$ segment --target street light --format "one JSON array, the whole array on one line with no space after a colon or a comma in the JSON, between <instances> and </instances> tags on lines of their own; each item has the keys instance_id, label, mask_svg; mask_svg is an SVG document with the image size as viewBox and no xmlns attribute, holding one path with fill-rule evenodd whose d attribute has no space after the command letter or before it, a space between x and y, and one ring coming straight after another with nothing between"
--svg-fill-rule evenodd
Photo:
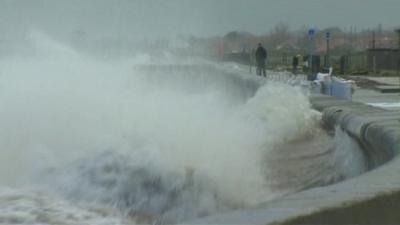
<instances>
[{"instance_id":1,"label":"street light","mask_svg":"<svg viewBox=\"0 0 400 225\"><path fill-rule=\"evenodd\" d=\"M395 30L395 31L398 35L398 47L400 50L400 28L398 29Z\"/></svg>"},{"instance_id":2,"label":"street light","mask_svg":"<svg viewBox=\"0 0 400 225\"><path fill-rule=\"evenodd\" d=\"M400 71L399 73L400 69L400 28L395 30L398 35L398 44L397 49L398 47L397 56L397 74L399 78L399 89L400 87Z\"/></svg>"},{"instance_id":3,"label":"street light","mask_svg":"<svg viewBox=\"0 0 400 225\"><path fill-rule=\"evenodd\" d=\"M327 32L326 33L326 65L329 70L330 64L330 41L331 35L329 31Z\"/></svg>"},{"instance_id":4,"label":"street light","mask_svg":"<svg viewBox=\"0 0 400 225\"><path fill-rule=\"evenodd\" d=\"M308 80L312 80L313 78L313 62L314 46L314 42L315 30L314 28L310 28L308 31L308 33L310 40L310 51L309 62L310 74L308 78Z\"/></svg>"}]
</instances>

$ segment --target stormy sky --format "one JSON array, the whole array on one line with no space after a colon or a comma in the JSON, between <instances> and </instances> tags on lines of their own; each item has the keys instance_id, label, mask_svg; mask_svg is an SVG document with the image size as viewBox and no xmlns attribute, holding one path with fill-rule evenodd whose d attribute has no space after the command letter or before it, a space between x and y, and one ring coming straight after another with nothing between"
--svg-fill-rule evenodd
<instances>
[{"instance_id":1,"label":"stormy sky","mask_svg":"<svg viewBox=\"0 0 400 225\"><path fill-rule=\"evenodd\" d=\"M292 29L311 26L322 28L332 26L347 28L354 25L359 29L375 27L379 24L391 28L400 25L400 0L394 0L241 0L0 0L0 36L22 35L31 29L41 30L49 33L66 34L79 30L83 30L90 34L105 36L141 36L157 37L183 35L207 36L222 35L233 30L247 31L258 34L266 33L278 22L288 23Z\"/></svg>"}]
</instances>

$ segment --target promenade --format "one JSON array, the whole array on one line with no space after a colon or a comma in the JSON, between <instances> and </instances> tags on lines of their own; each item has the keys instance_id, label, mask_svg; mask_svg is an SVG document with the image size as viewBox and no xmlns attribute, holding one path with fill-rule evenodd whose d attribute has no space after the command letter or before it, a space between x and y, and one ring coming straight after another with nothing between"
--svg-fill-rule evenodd
<instances>
[{"instance_id":1,"label":"promenade","mask_svg":"<svg viewBox=\"0 0 400 225\"><path fill-rule=\"evenodd\" d=\"M394 92L396 93L383 93L376 89L376 87L380 87L384 86L396 88L399 88L399 77L350 77L350 79L356 80L359 85L355 89L353 96L353 101L360 102L370 105L389 110L400 110L400 93Z\"/></svg>"}]
</instances>

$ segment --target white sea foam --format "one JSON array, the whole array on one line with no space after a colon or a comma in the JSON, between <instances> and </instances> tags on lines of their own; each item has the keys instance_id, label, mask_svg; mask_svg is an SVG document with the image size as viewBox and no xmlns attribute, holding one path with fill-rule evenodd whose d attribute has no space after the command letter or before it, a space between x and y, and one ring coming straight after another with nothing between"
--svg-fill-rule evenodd
<instances>
[{"instance_id":1,"label":"white sea foam","mask_svg":"<svg viewBox=\"0 0 400 225\"><path fill-rule=\"evenodd\" d=\"M123 218L116 210L110 207L96 205L86 205L84 206L74 205L62 199L50 195L41 191L33 190L21 190L23 189L14 190L2 187L0 190L0 223L3 224L80 224L84 225L97 224L111 225L134 224L134 222Z\"/></svg>"}]
</instances>

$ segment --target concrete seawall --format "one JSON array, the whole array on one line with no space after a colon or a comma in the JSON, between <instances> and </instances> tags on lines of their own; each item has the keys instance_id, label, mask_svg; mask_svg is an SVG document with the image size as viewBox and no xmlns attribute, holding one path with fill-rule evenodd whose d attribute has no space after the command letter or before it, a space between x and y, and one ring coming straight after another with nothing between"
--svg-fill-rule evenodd
<instances>
[{"instance_id":1,"label":"concrete seawall","mask_svg":"<svg viewBox=\"0 0 400 225\"><path fill-rule=\"evenodd\" d=\"M393 158L399 153L400 139L400 112L396 111L390 111L366 105L362 103L355 102L337 99L329 96L318 95L309 97L313 107L319 111L323 112L323 124L329 129L338 126L356 140L362 148L367 159L368 167L369 169L373 169L379 166Z\"/></svg>"},{"instance_id":2,"label":"concrete seawall","mask_svg":"<svg viewBox=\"0 0 400 225\"><path fill-rule=\"evenodd\" d=\"M333 129L338 126L354 139L363 149L370 171L357 177L330 186L314 188L273 201L262 204L255 208L224 214L189 222L193 224L399 224L400 216L397 211L400 207L400 201L395 201L400 198L400 157L396 157L400 150L400 112L388 111L359 103L321 95L310 96L311 105L317 110L323 112L323 124L328 129Z\"/></svg>"}]
</instances>

